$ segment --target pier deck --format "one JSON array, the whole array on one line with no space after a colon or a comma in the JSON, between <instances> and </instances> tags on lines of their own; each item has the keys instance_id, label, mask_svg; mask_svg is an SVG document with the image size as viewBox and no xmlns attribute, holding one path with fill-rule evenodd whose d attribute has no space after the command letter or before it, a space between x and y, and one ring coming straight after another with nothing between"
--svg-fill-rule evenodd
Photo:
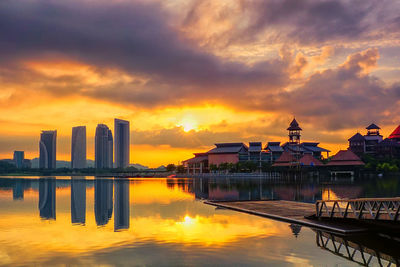
<instances>
[{"instance_id":1,"label":"pier deck","mask_svg":"<svg viewBox=\"0 0 400 267\"><path fill-rule=\"evenodd\" d=\"M286 222L293 223L319 229L337 232L343 234L347 234L367 232L369 230L364 227L351 225L339 222L334 222L310 219L304 218L316 214L315 204L303 203L291 201L277 200L268 200L264 201L237 201L229 202L207 201L204 203L222 208L224 208L273 219Z\"/></svg>"}]
</instances>

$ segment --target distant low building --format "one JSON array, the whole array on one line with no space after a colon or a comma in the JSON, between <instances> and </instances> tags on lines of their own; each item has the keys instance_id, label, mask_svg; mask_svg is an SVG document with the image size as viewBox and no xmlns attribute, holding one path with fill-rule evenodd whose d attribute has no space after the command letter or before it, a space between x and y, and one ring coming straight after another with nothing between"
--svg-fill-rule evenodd
<instances>
[{"instance_id":1,"label":"distant low building","mask_svg":"<svg viewBox=\"0 0 400 267\"><path fill-rule=\"evenodd\" d=\"M17 168L23 168L24 166L24 151L14 151L13 158L14 163Z\"/></svg>"}]
</instances>

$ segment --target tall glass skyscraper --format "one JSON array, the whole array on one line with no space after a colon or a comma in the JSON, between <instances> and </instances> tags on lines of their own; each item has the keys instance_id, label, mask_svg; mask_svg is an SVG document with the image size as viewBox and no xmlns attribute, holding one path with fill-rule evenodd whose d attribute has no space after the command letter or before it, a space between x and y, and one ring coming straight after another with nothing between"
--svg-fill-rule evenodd
<instances>
[{"instance_id":1,"label":"tall glass skyscraper","mask_svg":"<svg viewBox=\"0 0 400 267\"><path fill-rule=\"evenodd\" d=\"M72 132L71 153L71 168L75 168L78 169L82 168L86 168L86 126L78 126L72 128Z\"/></svg>"},{"instance_id":2,"label":"tall glass skyscraper","mask_svg":"<svg viewBox=\"0 0 400 267\"><path fill-rule=\"evenodd\" d=\"M105 125L103 124L98 124L97 129L96 127L95 142L95 168L112 168L113 166L113 139L111 130Z\"/></svg>"},{"instance_id":3,"label":"tall glass skyscraper","mask_svg":"<svg viewBox=\"0 0 400 267\"><path fill-rule=\"evenodd\" d=\"M39 147L40 152L39 167L41 168L48 169L52 169L56 168L56 146L57 132L56 130L54 131L42 131L40 138Z\"/></svg>"},{"instance_id":4,"label":"tall glass skyscraper","mask_svg":"<svg viewBox=\"0 0 400 267\"><path fill-rule=\"evenodd\" d=\"M115 134L114 138L115 149L114 153L115 159L115 167L118 168L125 168L129 166L130 150L130 126L129 121L122 120L118 119L114 119L114 134Z\"/></svg>"}]
</instances>

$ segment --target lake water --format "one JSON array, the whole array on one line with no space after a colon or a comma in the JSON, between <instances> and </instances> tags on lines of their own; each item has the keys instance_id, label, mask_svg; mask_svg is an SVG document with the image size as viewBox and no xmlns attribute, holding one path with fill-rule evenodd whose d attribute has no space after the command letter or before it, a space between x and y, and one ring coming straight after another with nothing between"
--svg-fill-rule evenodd
<instances>
[{"instance_id":1,"label":"lake water","mask_svg":"<svg viewBox=\"0 0 400 267\"><path fill-rule=\"evenodd\" d=\"M323 248L318 240L320 233L308 228L214 207L204 204L201 199L228 200L243 199L283 199L310 202L320 199L367 197L400 196L400 178L370 179L364 182L334 181L298 181L290 183L273 183L264 179L175 179L171 178L149 179L123 179L84 177L56 177L38 178L7 177L0 180L0 265L51 265L164 266L238 266L244 265L261 266L358 266L354 261L362 261L362 255L356 253L354 259L350 260L332 252L330 248ZM378 259L372 258L369 264L379 266Z\"/></svg>"}]
</instances>

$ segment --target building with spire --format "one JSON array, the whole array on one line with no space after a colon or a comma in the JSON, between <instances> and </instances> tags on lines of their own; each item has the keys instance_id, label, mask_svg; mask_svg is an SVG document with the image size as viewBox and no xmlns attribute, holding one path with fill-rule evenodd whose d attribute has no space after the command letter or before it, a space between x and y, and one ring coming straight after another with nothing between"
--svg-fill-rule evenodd
<instances>
[{"instance_id":1,"label":"building with spire","mask_svg":"<svg viewBox=\"0 0 400 267\"><path fill-rule=\"evenodd\" d=\"M388 138L383 139L383 137L380 133L380 127L373 123L366 127L367 132L364 136L359 133L354 134L351 138L348 139L349 143L349 149L359 157L361 157L364 155L368 155L379 158L400 158L400 125L390 134Z\"/></svg>"}]
</instances>

